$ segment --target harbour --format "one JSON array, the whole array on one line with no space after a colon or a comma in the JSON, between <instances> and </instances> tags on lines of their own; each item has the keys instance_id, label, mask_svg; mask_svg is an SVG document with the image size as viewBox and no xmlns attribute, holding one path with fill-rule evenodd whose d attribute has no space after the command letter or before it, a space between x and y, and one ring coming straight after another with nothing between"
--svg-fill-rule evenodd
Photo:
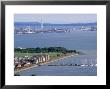
<instances>
[{"instance_id":1,"label":"harbour","mask_svg":"<svg viewBox=\"0 0 110 89\"><path fill-rule=\"evenodd\" d=\"M30 14L17 14L15 15L14 28L14 53L15 51L14 58L14 67L16 74L13 75L18 76L97 76L97 15L95 14Z\"/></svg>"},{"instance_id":2,"label":"harbour","mask_svg":"<svg viewBox=\"0 0 110 89\"><path fill-rule=\"evenodd\" d=\"M63 45L62 46L68 49L75 49L79 51L84 53L83 55L73 56L75 57L64 58L63 60L59 60L52 62L48 63L38 66L33 67L23 71L18 72L19 75L22 76L29 76L33 75L40 76L56 76L60 75L64 76L68 75L72 76L96 76L97 74L97 61L96 40L97 42L96 37L97 32L95 31L88 32L82 31L73 31L75 32L67 33L63 33L57 34L57 33L35 34L31 34L15 35L15 47L22 47L26 48L35 47L44 47L59 46ZM23 41L24 39L24 43Z\"/></svg>"}]
</instances>

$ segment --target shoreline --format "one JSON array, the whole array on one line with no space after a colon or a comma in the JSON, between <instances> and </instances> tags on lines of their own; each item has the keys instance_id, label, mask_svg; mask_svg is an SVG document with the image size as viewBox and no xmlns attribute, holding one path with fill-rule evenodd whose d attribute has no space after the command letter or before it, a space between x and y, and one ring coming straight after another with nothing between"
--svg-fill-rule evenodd
<instances>
[{"instance_id":1,"label":"shoreline","mask_svg":"<svg viewBox=\"0 0 110 89\"><path fill-rule=\"evenodd\" d=\"M65 56L58 58L54 59L51 61L50 61L43 63L39 64L42 65L47 64L53 62L64 59L70 57L72 57L76 55L80 55L78 54L72 54L70 55ZM35 67L40 66L36 64L35 65L31 65L31 66L26 68L15 71L14 70L14 74L27 70Z\"/></svg>"}]
</instances>

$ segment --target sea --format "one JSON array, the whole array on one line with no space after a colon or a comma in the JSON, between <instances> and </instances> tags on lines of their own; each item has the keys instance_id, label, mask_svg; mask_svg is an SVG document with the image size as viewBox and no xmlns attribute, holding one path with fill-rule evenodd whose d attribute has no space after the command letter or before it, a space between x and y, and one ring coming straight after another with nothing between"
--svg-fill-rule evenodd
<instances>
[{"instance_id":1,"label":"sea","mask_svg":"<svg viewBox=\"0 0 110 89\"><path fill-rule=\"evenodd\" d=\"M41 47L64 47L68 49L74 49L82 53L82 54L66 58L62 59L64 60L59 60L52 62L39 66L29 69L19 72L17 73L21 76L33 76L31 75L40 76L97 76L97 65L96 67L97 61L97 31L87 31L75 30L70 31L72 32L58 33L46 33L28 34L20 34L22 35L16 34L14 36L14 47L30 48ZM92 64L95 66L69 66L72 65L76 65L74 64L79 65L88 65ZM65 65L66 66L61 66L61 65ZM50 65L52 66L49 66ZM58 66L55 66L56 65Z\"/></svg>"}]
</instances>

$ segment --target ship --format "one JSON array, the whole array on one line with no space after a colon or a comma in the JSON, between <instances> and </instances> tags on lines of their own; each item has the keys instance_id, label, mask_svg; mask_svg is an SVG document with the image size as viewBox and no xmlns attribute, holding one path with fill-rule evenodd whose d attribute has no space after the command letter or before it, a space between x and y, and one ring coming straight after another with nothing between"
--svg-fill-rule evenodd
<instances>
[{"instance_id":1,"label":"ship","mask_svg":"<svg viewBox=\"0 0 110 89\"><path fill-rule=\"evenodd\" d=\"M96 27L92 26L82 26L80 29L80 30L85 31L96 31L98 29Z\"/></svg>"}]
</instances>

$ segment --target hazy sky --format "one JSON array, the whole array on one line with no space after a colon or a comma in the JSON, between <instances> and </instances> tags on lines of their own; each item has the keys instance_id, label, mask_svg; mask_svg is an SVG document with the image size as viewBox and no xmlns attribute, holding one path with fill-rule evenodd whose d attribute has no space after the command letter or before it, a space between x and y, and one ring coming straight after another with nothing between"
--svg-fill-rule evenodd
<instances>
[{"instance_id":1,"label":"hazy sky","mask_svg":"<svg viewBox=\"0 0 110 89\"><path fill-rule=\"evenodd\" d=\"M14 21L17 22L41 22L41 18L42 18L42 22L45 23L86 23L97 22L97 15L95 14L15 14L14 17Z\"/></svg>"}]
</instances>

